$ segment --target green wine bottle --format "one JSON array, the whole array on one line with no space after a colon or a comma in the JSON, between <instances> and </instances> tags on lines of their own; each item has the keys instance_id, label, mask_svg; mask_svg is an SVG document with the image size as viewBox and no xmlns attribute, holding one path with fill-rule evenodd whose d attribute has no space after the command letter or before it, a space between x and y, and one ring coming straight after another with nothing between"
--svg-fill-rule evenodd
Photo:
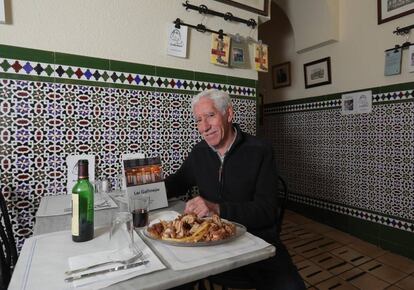
<instances>
[{"instance_id":1,"label":"green wine bottle","mask_svg":"<svg viewBox=\"0 0 414 290\"><path fill-rule=\"evenodd\" d=\"M82 242L91 240L94 236L94 190L92 185L89 180L88 169L88 160L79 160L78 165L78 180L72 190L72 240L75 242Z\"/></svg>"}]
</instances>

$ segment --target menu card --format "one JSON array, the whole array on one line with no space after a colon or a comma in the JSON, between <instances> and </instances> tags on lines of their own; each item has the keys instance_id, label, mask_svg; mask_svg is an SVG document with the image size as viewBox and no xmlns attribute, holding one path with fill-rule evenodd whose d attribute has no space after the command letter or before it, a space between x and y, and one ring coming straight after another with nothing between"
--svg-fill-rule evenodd
<instances>
[{"instance_id":1,"label":"menu card","mask_svg":"<svg viewBox=\"0 0 414 290\"><path fill-rule=\"evenodd\" d=\"M169 206L168 205L167 197L161 162L159 157L152 158L145 158L125 160L123 161L127 195L129 199L134 195L145 193L150 196L150 202L149 209L151 210Z\"/></svg>"}]
</instances>

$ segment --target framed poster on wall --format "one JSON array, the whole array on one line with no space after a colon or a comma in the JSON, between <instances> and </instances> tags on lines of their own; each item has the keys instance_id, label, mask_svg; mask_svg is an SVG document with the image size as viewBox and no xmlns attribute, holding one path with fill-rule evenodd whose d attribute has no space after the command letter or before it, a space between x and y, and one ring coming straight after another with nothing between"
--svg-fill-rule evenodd
<instances>
[{"instance_id":1,"label":"framed poster on wall","mask_svg":"<svg viewBox=\"0 0 414 290\"><path fill-rule=\"evenodd\" d=\"M286 62L275 65L272 66L272 78L273 88L275 89L283 87L286 87L291 85L291 84L291 83L290 62Z\"/></svg>"},{"instance_id":2,"label":"framed poster on wall","mask_svg":"<svg viewBox=\"0 0 414 290\"><path fill-rule=\"evenodd\" d=\"M268 12L269 0L244 0L246 1L240 0L214 0L216 1L224 3L232 6L252 12L265 16L268 16Z\"/></svg>"},{"instance_id":3,"label":"framed poster on wall","mask_svg":"<svg viewBox=\"0 0 414 290\"><path fill-rule=\"evenodd\" d=\"M4 0L0 0L0 23L4 23L6 22L5 11L5 2Z\"/></svg>"},{"instance_id":4,"label":"framed poster on wall","mask_svg":"<svg viewBox=\"0 0 414 290\"><path fill-rule=\"evenodd\" d=\"M329 84L331 84L331 72L330 57L326 57L321 59L304 64L304 69L305 89L309 88Z\"/></svg>"},{"instance_id":5,"label":"framed poster on wall","mask_svg":"<svg viewBox=\"0 0 414 290\"><path fill-rule=\"evenodd\" d=\"M400 0L396 1L384 0L377 0L377 6L378 24L380 24L402 17L414 13L414 0Z\"/></svg>"}]
</instances>

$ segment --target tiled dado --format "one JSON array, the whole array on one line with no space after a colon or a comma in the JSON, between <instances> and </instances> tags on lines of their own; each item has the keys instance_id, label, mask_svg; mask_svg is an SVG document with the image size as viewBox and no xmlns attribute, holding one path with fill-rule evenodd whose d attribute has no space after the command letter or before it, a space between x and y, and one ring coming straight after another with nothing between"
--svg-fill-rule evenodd
<instances>
[{"instance_id":1,"label":"tiled dado","mask_svg":"<svg viewBox=\"0 0 414 290\"><path fill-rule=\"evenodd\" d=\"M414 233L414 222L412 221L399 218L381 215L380 214L356 208L349 207L338 204L336 204L313 198L301 195L290 193L289 200L299 203L301 203L325 210L357 218L363 219L367 221L377 223L383 225L394 227L394 228Z\"/></svg>"},{"instance_id":2,"label":"tiled dado","mask_svg":"<svg viewBox=\"0 0 414 290\"><path fill-rule=\"evenodd\" d=\"M414 82L383 87L373 88L373 108L371 114L341 115L341 94L311 98L266 105L264 109L264 135L272 140L275 151L275 155L281 174L285 177L291 194L289 198L294 205L295 209L334 226L345 225L342 229L388 248L413 257L412 245L414 241L414 146Z\"/></svg>"},{"instance_id":3,"label":"tiled dado","mask_svg":"<svg viewBox=\"0 0 414 290\"><path fill-rule=\"evenodd\" d=\"M276 103L266 105L264 109L264 114L268 115L280 113L297 112L315 110L340 109L342 105L341 96L344 93L331 94L333 95L322 96ZM359 91L372 90L372 104L376 105L399 102L414 101L414 83L403 83L405 84L400 84L388 86L372 88L357 90ZM351 92L343 92L347 94Z\"/></svg>"},{"instance_id":4,"label":"tiled dado","mask_svg":"<svg viewBox=\"0 0 414 290\"><path fill-rule=\"evenodd\" d=\"M42 196L66 194L66 157L70 154L94 154L96 159L95 177L100 178L104 176L114 183L115 178L121 171L120 154L141 152L148 156L161 156L163 169L168 175L178 169L186 155L199 138L189 109L192 95L202 89L212 87L224 89L231 93L236 113L235 119L244 131L254 134L256 130L256 114L255 81L251 80L135 64L19 48L0 47L0 188L8 203L18 248L22 246L24 239L31 235L37 209Z\"/></svg>"},{"instance_id":5,"label":"tiled dado","mask_svg":"<svg viewBox=\"0 0 414 290\"><path fill-rule=\"evenodd\" d=\"M173 90L188 93L195 93L206 89L215 88L225 91L233 96L245 98L256 98L256 81L254 80L182 70L139 64L67 54L0 45L0 77L33 80L51 81L80 84L144 89L151 90L169 91Z\"/></svg>"}]
</instances>

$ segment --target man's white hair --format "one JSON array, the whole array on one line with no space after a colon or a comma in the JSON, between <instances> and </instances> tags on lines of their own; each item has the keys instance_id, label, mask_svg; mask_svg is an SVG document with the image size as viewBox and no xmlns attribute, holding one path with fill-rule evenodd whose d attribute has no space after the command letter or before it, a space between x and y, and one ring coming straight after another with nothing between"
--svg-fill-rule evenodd
<instances>
[{"instance_id":1,"label":"man's white hair","mask_svg":"<svg viewBox=\"0 0 414 290\"><path fill-rule=\"evenodd\" d=\"M194 106L199 102L201 98L205 98L209 99L213 101L216 108L218 110L223 114L225 114L227 109L232 106L231 100L229 94L226 92L220 90L214 89L210 89L201 92L193 97L191 103L192 108L192 112L194 112Z\"/></svg>"}]
</instances>

